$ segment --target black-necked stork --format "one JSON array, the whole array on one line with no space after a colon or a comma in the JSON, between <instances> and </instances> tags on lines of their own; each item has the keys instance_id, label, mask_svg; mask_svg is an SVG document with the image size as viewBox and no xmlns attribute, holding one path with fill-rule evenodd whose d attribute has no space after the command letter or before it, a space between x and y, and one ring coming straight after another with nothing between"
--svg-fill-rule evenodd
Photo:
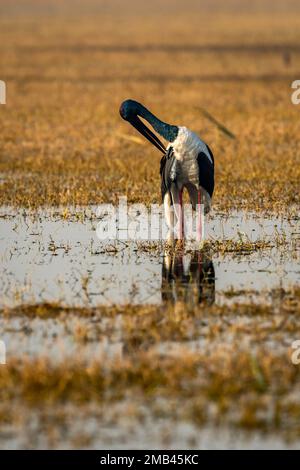
<instances>
[{"instance_id":1,"label":"black-necked stork","mask_svg":"<svg viewBox=\"0 0 300 470\"><path fill-rule=\"evenodd\" d=\"M120 111L121 117L133 126L157 148L163 153L160 166L161 184L161 190L166 220L170 229L169 240L174 238L174 213L179 226L176 238L183 238L182 193L184 188L187 189L193 209L199 211L197 235L197 240L202 240L203 229L202 206L205 214L209 212L214 188L214 157L208 145L197 136L194 132L183 126L170 125L160 120L141 104L133 100L126 100L121 104ZM162 138L169 142L166 148L159 138L142 122L141 118L145 119Z\"/></svg>"}]
</instances>

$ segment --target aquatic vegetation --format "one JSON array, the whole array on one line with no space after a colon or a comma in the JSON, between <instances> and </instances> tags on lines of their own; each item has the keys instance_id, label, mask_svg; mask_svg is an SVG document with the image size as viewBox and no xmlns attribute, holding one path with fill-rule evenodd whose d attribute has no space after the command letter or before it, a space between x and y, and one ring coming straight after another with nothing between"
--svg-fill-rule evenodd
<instances>
[{"instance_id":1,"label":"aquatic vegetation","mask_svg":"<svg viewBox=\"0 0 300 470\"><path fill-rule=\"evenodd\" d=\"M23 404L31 407L68 402L84 405L95 401L110 406L115 402L134 396L138 403L143 397L147 399L150 409L158 398L171 400L177 404L176 418L192 420L199 426L208 420L215 424L220 420L248 428L272 428L275 422L279 431L281 427L292 430L296 436L300 431L298 418L300 410L299 395L299 368L287 365L287 358L264 350L254 355L244 352L235 355L230 348L220 348L209 355L186 352L179 357L161 357L148 353L113 364L109 369L102 363L92 362L88 365L77 363L53 366L44 359L33 361L12 361L8 367L1 370L0 377L0 391L1 401L23 400ZM272 392L272 400L277 406L272 406L270 398ZM238 376L239 382L233 379Z\"/></svg>"}]
</instances>

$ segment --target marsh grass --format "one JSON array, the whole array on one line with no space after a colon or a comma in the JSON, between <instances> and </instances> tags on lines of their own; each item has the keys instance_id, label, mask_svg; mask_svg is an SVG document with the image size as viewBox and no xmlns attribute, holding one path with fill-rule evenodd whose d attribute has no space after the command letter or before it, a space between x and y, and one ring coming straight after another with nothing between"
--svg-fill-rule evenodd
<instances>
[{"instance_id":1,"label":"marsh grass","mask_svg":"<svg viewBox=\"0 0 300 470\"><path fill-rule=\"evenodd\" d=\"M83 17L79 3L72 11L72 21L67 20L67 2L52 7L53 15L49 17L35 0L30 2L31 28L18 12L21 7L15 7L9 17L1 19L0 40L4 47L1 56L3 75L8 87L8 105L1 107L0 164L1 179L0 203L26 207L82 205L116 202L119 195L126 195L129 202L156 203L160 201L159 176L159 155L146 141L136 142L138 136L118 115L119 104L127 97L133 97L145 103L162 119L187 126L199 133L213 149L216 161L216 188L213 205L220 209L243 208L259 211L263 210L286 211L299 205L299 146L298 109L290 101L291 82L296 78L299 62L299 15L295 13L295 3L286 9L268 14L269 0L260 3L260 17L235 5L234 28L231 23L231 12L218 1L219 15L213 15L208 5L201 7L191 0L185 8L170 0L164 14L161 5L158 11L141 6L134 0L125 12L113 2L104 9L88 0ZM232 140L202 114L203 108L237 137ZM11 9L10 2L2 2L7 11ZM164 31L168 24L166 35L156 33ZM275 29L281 36L273 36ZM211 26L215 34L208 32Z\"/></svg>"},{"instance_id":2,"label":"marsh grass","mask_svg":"<svg viewBox=\"0 0 300 470\"><path fill-rule=\"evenodd\" d=\"M0 311L0 316L9 322L17 317L29 325L37 319L47 322L51 320L65 326L66 335L72 335L79 348L79 354L60 363L52 359L51 351L38 359L20 355L10 355L8 364L0 369L0 396L2 407L18 406L24 419L33 408L43 421L43 425L49 433L62 426L58 411L62 406L70 424L69 405L77 407L88 416L90 405L112 410L122 402L134 403L138 415L146 409L153 419L158 416L178 422L189 422L198 427L208 425L223 425L251 430L275 431L295 440L299 437L299 417L300 413L299 390L300 384L299 367L291 362L291 343L297 338L300 310L300 292L298 287L289 290L277 289L269 292L270 304L234 303L230 306L208 305L190 306L178 301L174 306L166 302L159 306L151 305L131 305L104 307L67 308L57 303L22 305L12 309L7 308ZM88 359L80 359L80 351L87 343L95 345L104 340L113 345L116 341L122 343L122 354L117 358L108 359L89 355ZM246 290L241 292L229 291L223 295L234 298L235 294L249 299L251 292ZM120 418L115 417L114 426L118 427ZM72 318L76 319L72 328L68 322ZM12 413L10 418L14 423L18 418ZM21 334L31 335L30 328ZM105 421L104 416L99 416L100 423ZM49 407L53 410L50 418ZM5 417L0 417L5 425Z\"/></svg>"},{"instance_id":3,"label":"marsh grass","mask_svg":"<svg viewBox=\"0 0 300 470\"><path fill-rule=\"evenodd\" d=\"M177 404L177 419L188 419L202 426L207 420L217 423L221 418L223 423L229 423L248 428L291 428L295 434L299 433L299 420L300 404L296 396L299 389L299 368L287 365L287 358L262 350L257 355L241 352L233 356L232 351L221 348L217 351L208 355L187 352L180 358L159 357L150 353L143 353L136 357L116 363L109 369L102 363L93 362L88 366L78 363L54 366L43 359L34 362L30 361L11 361L8 367L0 371L0 390L1 401L14 401L19 400L31 407L68 402L84 405L95 401L110 406L116 401L131 397L137 400L145 399L151 410L155 400L168 398Z\"/></svg>"}]
</instances>

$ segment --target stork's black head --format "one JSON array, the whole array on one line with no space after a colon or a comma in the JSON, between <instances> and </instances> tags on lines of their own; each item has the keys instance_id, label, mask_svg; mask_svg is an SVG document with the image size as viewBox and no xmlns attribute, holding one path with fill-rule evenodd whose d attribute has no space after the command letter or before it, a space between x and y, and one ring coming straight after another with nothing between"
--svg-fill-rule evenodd
<instances>
[{"instance_id":1,"label":"stork's black head","mask_svg":"<svg viewBox=\"0 0 300 470\"><path fill-rule=\"evenodd\" d=\"M128 99L123 102L120 107L119 111L122 118L130 123L134 127L148 140L157 148L164 154L166 150L164 145L152 131L143 123L139 117L140 116L145 119L149 122L152 121L151 123L155 122L159 123L160 121L141 104L134 100Z\"/></svg>"},{"instance_id":2,"label":"stork's black head","mask_svg":"<svg viewBox=\"0 0 300 470\"><path fill-rule=\"evenodd\" d=\"M143 106L141 104L133 100L129 99L127 99L121 104L120 109L119 111L121 116L124 120L128 121L133 117L138 115L138 113L139 109Z\"/></svg>"}]
</instances>

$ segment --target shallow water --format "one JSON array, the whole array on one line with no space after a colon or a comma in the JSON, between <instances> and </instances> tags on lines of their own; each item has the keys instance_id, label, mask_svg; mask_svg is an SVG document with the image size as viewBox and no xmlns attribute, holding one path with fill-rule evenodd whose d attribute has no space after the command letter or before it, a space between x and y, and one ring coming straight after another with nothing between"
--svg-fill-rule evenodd
<instances>
[{"instance_id":1,"label":"shallow water","mask_svg":"<svg viewBox=\"0 0 300 470\"><path fill-rule=\"evenodd\" d=\"M244 212L234 212L229 216L214 212L206 221L206 240L260 240L271 241L286 238L288 244L246 254L237 252L221 254L217 252L209 259L196 249L184 254L176 253L172 255L164 253L163 247L152 250L145 249L136 242L118 242L111 244L99 241L96 234L96 209L91 208L92 217L86 217L81 220L67 220L48 211L40 212L30 216L22 211L15 212L8 208L2 208L0 222L0 259L2 274L2 281L0 289L0 306L12 307L24 303L55 301L67 306L92 306L104 304L159 304L165 299L176 301L180 299L195 303L204 300L221 304L239 300L270 301L269 294L272 289L292 287L300 281L299 255L300 221L295 219L271 218ZM203 278L207 280L203 288Z\"/></svg>"},{"instance_id":2,"label":"shallow water","mask_svg":"<svg viewBox=\"0 0 300 470\"><path fill-rule=\"evenodd\" d=\"M209 257L200 251L188 248L183 254L179 252L167 253L161 245L151 246L130 242L103 243L99 241L96 234L97 221L95 208L73 214L70 220L66 220L59 211L42 211L32 214L3 207L0 213L0 259L2 274L0 290L0 307L12 307L26 303L57 302L66 306L90 306L116 304L161 304L164 300L194 304L201 302L223 304L239 301L245 302L270 303L277 300L272 291L279 288L289 289L300 282L299 254L300 224L299 220L236 212L229 216L214 212L206 221L206 239L231 240L272 241L273 247L250 252L242 251L216 252ZM133 403L120 400L103 409L101 404L91 403L75 408L72 404L57 405L33 412L20 402L17 422L3 426L0 435L1 448L66 448L75 447L128 449L133 448L240 448L299 448L299 439L288 440L284 429L279 433L254 431L244 432L228 425L216 428L207 423L199 427L190 422L152 413L147 400ZM105 361L107 367L116 360L125 359L134 352L126 347L124 337L124 318L120 313L114 317L81 317L64 312L57 318L0 315L0 338L6 345L6 359L8 364L11 358L29 359L46 358L54 363ZM267 333L268 325L278 319L235 315L228 310L228 315L206 317L202 314L199 337L181 342L168 340L142 346L155 354L182 357L188 352L200 352L208 354L218 348L236 353L255 351L256 343L255 328L266 329L258 344L277 355L286 354L295 338L295 331L289 330ZM235 338L230 327L232 323L249 327ZM211 327L216 327L219 333L213 337L209 333ZM65 414L67 421L60 421ZM286 244L278 243L285 238ZM81 332L86 331L86 340Z\"/></svg>"},{"instance_id":3,"label":"shallow water","mask_svg":"<svg viewBox=\"0 0 300 470\"><path fill-rule=\"evenodd\" d=\"M138 419L132 414L128 417L128 403L125 402L103 411L102 407L78 408L68 410L69 415L67 423L57 423L52 419L49 434L45 433L45 417L38 414L33 415L29 410L22 410L22 418L18 427L4 426L0 436L1 449L38 449L53 448L58 449L85 448L98 450L105 449L180 449L221 450L236 449L241 450L288 449L292 450L299 449L299 442L285 438L276 433L252 432L240 430L237 431L225 426L207 426L200 428L189 422L183 422L165 418L155 419L151 414L143 413L142 419ZM27 432L22 432L26 426ZM118 423L116 428L116 414Z\"/></svg>"}]
</instances>

